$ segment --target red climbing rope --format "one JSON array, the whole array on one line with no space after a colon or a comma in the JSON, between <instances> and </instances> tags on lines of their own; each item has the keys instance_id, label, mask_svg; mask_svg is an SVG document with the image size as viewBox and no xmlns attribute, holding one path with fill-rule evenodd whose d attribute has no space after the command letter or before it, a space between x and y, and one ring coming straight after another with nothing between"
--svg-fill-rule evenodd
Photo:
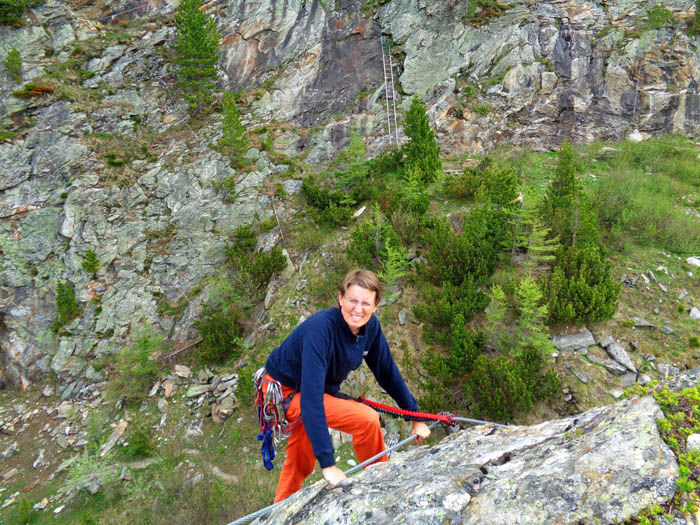
<instances>
[{"instance_id":1,"label":"red climbing rope","mask_svg":"<svg viewBox=\"0 0 700 525\"><path fill-rule=\"evenodd\" d=\"M404 419L422 421L428 420L441 422L447 425L454 425L455 423L452 419L457 416L454 414L435 414L406 410L372 401L362 396L360 396L357 400L369 406L375 410L390 415L403 417Z\"/></svg>"}]
</instances>

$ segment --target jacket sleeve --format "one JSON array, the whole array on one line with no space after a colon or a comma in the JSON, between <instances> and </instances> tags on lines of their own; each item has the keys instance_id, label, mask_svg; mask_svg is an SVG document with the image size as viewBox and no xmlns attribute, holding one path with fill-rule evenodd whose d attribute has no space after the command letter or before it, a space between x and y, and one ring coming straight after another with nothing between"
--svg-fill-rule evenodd
<instances>
[{"instance_id":1,"label":"jacket sleeve","mask_svg":"<svg viewBox=\"0 0 700 525\"><path fill-rule=\"evenodd\" d=\"M301 416L307 434L312 445L313 452L322 468L326 468L335 464L334 452L329 435L323 399L325 378L328 366L328 354L330 347L330 336L328 331L319 326L320 330L307 331L302 344L301 388L300 393Z\"/></svg>"},{"instance_id":2,"label":"jacket sleeve","mask_svg":"<svg viewBox=\"0 0 700 525\"><path fill-rule=\"evenodd\" d=\"M395 400L399 407L405 410L417 411L418 407L417 401L410 392L395 362L391 353L387 342L378 321L376 321L377 325L377 333L370 345L368 353L365 360L381 387Z\"/></svg>"}]
</instances>

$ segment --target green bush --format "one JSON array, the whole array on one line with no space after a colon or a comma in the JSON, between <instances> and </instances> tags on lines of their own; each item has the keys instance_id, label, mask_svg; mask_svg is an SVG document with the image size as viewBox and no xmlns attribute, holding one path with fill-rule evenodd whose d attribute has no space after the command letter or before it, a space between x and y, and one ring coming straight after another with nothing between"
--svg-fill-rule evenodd
<instances>
[{"instance_id":1,"label":"green bush","mask_svg":"<svg viewBox=\"0 0 700 525\"><path fill-rule=\"evenodd\" d=\"M503 213L496 207L489 205L474 207L464 224L462 234L458 235L447 221L441 218L432 221L430 227L426 229L422 238L428 249L421 272L428 280L436 284L447 282L457 285L469 274L477 284L486 281L495 267L500 256L508 249L511 233Z\"/></svg>"},{"instance_id":2,"label":"green bush","mask_svg":"<svg viewBox=\"0 0 700 525\"><path fill-rule=\"evenodd\" d=\"M477 103L472 106L472 110L476 113L481 116L485 116L489 114L492 110L492 106L490 104L486 103Z\"/></svg>"},{"instance_id":3,"label":"green bush","mask_svg":"<svg viewBox=\"0 0 700 525\"><path fill-rule=\"evenodd\" d=\"M116 356L114 367L115 374L110 378L106 389L109 398L114 399L122 398L128 403L136 403L144 399L148 392L150 387L160 374L159 363L154 357L155 353L164 351L166 347L163 336L154 334L149 330L144 330L137 334L132 344L128 347L121 350Z\"/></svg>"},{"instance_id":4,"label":"green bush","mask_svg":"<svg viewBox=\"0 0 700 525\"><path fill-rule=\"evenodd\" d=\"M688 344L690 348L696 348L700 347L700 338L697 336L691 336L690 338L689 336Z\"/></svg>"},{"instance_id":5,"label":"green bush","mask_svg":"<svg viewBox=\"0 0 700 525\"><path fill-rule=\"evenodd\" d=\"M544 296L549 298L549 317L552 322L593 322L610 318L615 313L621 285L613 282L610 271L612 264L605 260L603 249L594 245L588 245L581 247L562 247L558 252L550 278L544 280L543 289Z\"/></svg>"},{"instance_id":6,"label":"green bush","mask_svg":"<svg viewBox=\"0 0 700 525\"><path fill-rule=\"evenodd\" d=\"M64 326L70 322L80 311L72 286L67 281L57 281L56 286L56 304L57 316L52 326L52 331L57 332Z\"/></svg>"},{"instance_id":7,"label":"green bush","mask_svg":"<svg viewBox=\"0 0 700 525\"><path fill-rule=\"evenodd\" d=\"M348 257L360 267L377 272L381 270L383 260L386 260L389 247L401 247L401 242L379 207L375 205L371 213L353 232L347 250Z\"/></svg>"},{"instance_id":8,"label":"green bush","mask_svg":"<svg viewBox=\"0 0 700 525\"><path fill-rule=\"evenodd\" d=\"M540 353L534 349L529 349L519 358L498 357L494 359L482 355L477 358L474 364L474 370L465 383L465 389L470 392L473 403L473 410L476 417L499 421L509 421L516 413L529 411L535 401L550 398L558 391L559 380L555 373L544 369L544 362Z\"/></svg>"},{"instance_id":9,"label":"green bush","mask_svg":"<svg viewBox=\"0 0 700 525\"><path fill-rule=\"evenodd\" d=\"M127 445L119 448L119 454L130 460L136 460L146 458L153 456L156 451L156 446L153 437L153 432L151 428L146 422L142 421L138 422L132 421L128 428L129 428L126 438Z\"/></svg>"},{"instance_id":10,"label":"green bush","mask_svg":"<svg viewBox=\"0 0 700 525\"><path fill-rule=\"evenodd\" d=\"M238 401L244 406L252 406L256 393L253 380L256 371L258 367L249 365L239 371L239 376L235 394Z\"/></svg>"},{"instance_id":11,"label":"green bush","mask_svg":"<svg viewBox=\"0 0 700 525\"><path fill-rule=\"evenodd\" d=\"M655 5L646 9L647 13L647 19L640 28L641 31L655 30L674 25L674 19L671 11L662 5Z\"/></svg>"},{"instance_id":12,"label":"green bush","mask_svg":"<svg viewBox=\"0 0 700 525\"><path fill-rule=\"evenodd\" d=\"M259 252L255 254L248 270L255 283L260 287L266 286L270 279L276 274L280 273L287 265L287 259L279 248L273 248L268 252Z\"/></svg>"},{"instance_id":13,"label":"green bush","mask_svg":"<svg viewBox=\"0 0 700 525\"><path fill-rule=\"evenodd\" d=\"M227 259L235 270L250 277L251 285L257 289L266 286L271 277L284 269L287 264L287 260L281 250L275 247L268 252L254 252L256 241L254 232L248 225L238 229L234 241L226 247ZM253 237L248 237L252 233Z\"/></svg>"},{"instance_id":14,"label":"green bush","mask_svg":"<svg viewBox=\"0 0 700 525\"><path fill-rule=\"evenodd\" d=\"M445 190L447 194L455 198L473 198L479 190L484 182L484 175L488 168L492 166L494 160L490 157L486 157L480 161L479 166L473 167L467 166L461 174L445 181Z\"/></svg>"},{"instance_id":15,"label":"green bush","mask_svg":"<svg viewBox=\"0 0 700 525\"><path fill-rule=\"evenodd\" d=\"M318 218L319 222L335 225L344 225L348 223L352 217L353 211L350 206L355 205L355 200L346 196L343 192L337 191L333 191L328 188L317 185L314 177L306 177L302 183L302 191L307 203L319 211Z\"/></svg>"},{"instance_id":16,"label":"green bush","mask_svg":"<svg viewBox=\"0 0 700 525\"><path fill-rule=\"evenodd\" d=\"M2 0L0 3L0 25L6 25L12 27L19 27L24 24L22 19L25 9L39 6L44 0Z\"/></svg>"},{"instance_id":17,"label":"green bush","mask_svg":"<svg viewBox=\"0 0 700 525\"><path fill-rule=\"evenodd\" d=\"M424 221L422 216L402 208L397 208L390 214L390 220L392 228L405 246L411 246L421 235Z\"/></svg>"},{"instance_id":18,"label":"green bush","mask_svg":"<svg viewBox=\"0 0 700 525\"><path fill-rule=\"evenodd\" d=\"M445 185L445 190L448 195L458 198L468 198L472 197L476 200L483 203L491 203L500 207L513 207L518 196L519 177L513 168L496 164L491 157L485 157L477 167L466 167L462 174L447 181Z\"/></svg>"},{"instance_id":19,"label":"green bush","mask_svg":"<svg viewBox=\"0 0 700 525\"><path fill-rule=\"evenodd\" d=\"M488 297L479 288L475 282L472 275L467 274L457 286L446 281L439 287L428 285L423 293L424 302L419 303L413 307L413 314L421 321L427 323L423 330L423 336L426 342L443 344L449 341L452 336L448 329L459 316L467 321L474 318L476 312L483 310L488 304Z\"/></svg>"},{"instance_id":20,"label":"green bush","mask_svg":"<svg viewBox=\"0 0 700 525\"><path fill-rule=\"evenodd\" d=\"M208 305L204 309L195 323L195 327L203 341L195 348L194 355L199 364L219 363L240 356L242 349L242 337L245 332L241 323L244 318L243 313L236 305L229 303Z\"/></svg>"}]
</instances>

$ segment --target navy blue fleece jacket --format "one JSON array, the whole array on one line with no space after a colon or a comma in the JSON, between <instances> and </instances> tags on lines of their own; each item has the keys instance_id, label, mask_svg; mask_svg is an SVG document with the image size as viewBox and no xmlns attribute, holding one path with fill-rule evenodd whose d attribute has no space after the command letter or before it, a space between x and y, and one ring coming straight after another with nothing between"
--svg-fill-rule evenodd
<instances>
[{"instance_id":1,"label":"navy blue fleece jacket","mask_svg":"<svg viewBox=\"0 0 700 525\"><path fill-rule=\"evenodd\" d=\"M323 469L335 464L334 453L329 434L323 402L324 391L330 394L339 392L342 381L346 379L350 372L358 368L364 358L379 384L397 403L402 409L417 410L417 402L408 389L395 363L377 318L373 315L358 335L353 334L342 316L340 308L332 308L316 313L297 327L270 355L265 366L268 373L283 384L299 391L301 396L301 416L314 453Z\"/></svg>"}]
</instances>

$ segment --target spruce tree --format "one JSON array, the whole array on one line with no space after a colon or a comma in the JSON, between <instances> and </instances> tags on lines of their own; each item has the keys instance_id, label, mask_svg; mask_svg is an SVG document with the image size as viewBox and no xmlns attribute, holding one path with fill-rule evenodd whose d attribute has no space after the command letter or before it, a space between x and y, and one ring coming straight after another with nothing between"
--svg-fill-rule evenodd
<instances>
[{"instance_id":1,"label":"spruce tree","mask_svg":"<svg viewBox=\"0 0 700 525\"><path fill-rule=\"evenodd\" d=\"M192 117L196 116L207 109L212 103L217 81L218 42L220 37L213 20L202 11L201 0L181 0L178 6L176 17L177 34L174 48L177 55L175 61L178 73L178 85L182 88L184 97L188 100Z\"/></svg>"},{"instance_id":2,"label":"spruce tree","mask_svg":"<svg viewBox=\"0 0 700 525\"><path fill-rule=\"evenodd\" d=\"M248 142L245 136L245 127L242 125L239 111L233 96L230 92L226 92L223 97L223 112L222 135L219 145L221 152L229 157L233 166L240 167L244 161L244 156L248 147Z\"/></svg>"},{"instance_id":3,"label":"spruce tree","mask_svg":"<svg viewBox=\"0 0 700 525\"><path fill-rule=\"evenodd\" d=\"M440 150L437 144L427 116L425 107L420 101L418 95L414 95L404 123L404 132L410 140L401 147L404 154L405 166L408 170L414 166L420 170L422 178L425 182L432 182L442 170L440 155Z\"/></svg>"}]
</instances>

